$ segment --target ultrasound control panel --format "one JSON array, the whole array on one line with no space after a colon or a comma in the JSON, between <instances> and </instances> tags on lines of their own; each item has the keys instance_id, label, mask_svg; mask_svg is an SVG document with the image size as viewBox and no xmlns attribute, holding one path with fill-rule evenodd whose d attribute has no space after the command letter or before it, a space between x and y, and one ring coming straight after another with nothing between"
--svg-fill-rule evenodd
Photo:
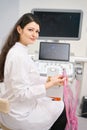
<instances>
[{"instance_id":1,"label":"ultrasound control panel","mask_svg":"<svg viewBox=\"0 0 87 130\"><path fill-rule=\"evenodd\" d=\"M42 62L38 61L37 63L38 69L40 73L40 74L44 76L44 75L47 76L51 76L61 74L63 73L63 69L65 69L66 73L69 78L73 78L74 76L74 67L73 63L67 62L48 62L40 61Z\"/></svg>"}]
</instances>

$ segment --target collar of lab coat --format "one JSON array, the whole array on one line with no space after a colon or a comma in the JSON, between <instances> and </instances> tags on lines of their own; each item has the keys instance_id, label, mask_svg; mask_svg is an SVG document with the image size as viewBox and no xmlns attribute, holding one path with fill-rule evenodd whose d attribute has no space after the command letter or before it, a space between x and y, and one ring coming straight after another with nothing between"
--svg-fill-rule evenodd
<instances>
[{"instance_id":1,"label":"collar of lab coat","mask_svg":"<svg viewBox=\"0 0 87 130\"><path fill-rule=\"evenodd\" d=\"M20 46L20 47L28 52L28 46L26 46L19 42L15 42L17 43L14 45Z\"/></svg>"}]
</instances>

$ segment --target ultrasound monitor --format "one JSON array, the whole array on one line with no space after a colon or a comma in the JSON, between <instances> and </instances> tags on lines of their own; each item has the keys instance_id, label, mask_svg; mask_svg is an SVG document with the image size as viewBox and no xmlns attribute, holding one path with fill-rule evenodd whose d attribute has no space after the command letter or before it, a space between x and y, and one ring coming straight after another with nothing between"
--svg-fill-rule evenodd
<instances>
[{"instance_id":1,"label":"ultrasound monitor","mask_svg":"<svg viewBox=\"0 0 87 130\"><path fill-rule=\"evenodd\" d=\"M70 9L49 9L37 8L33 8L31 12L39 18L41 24L40 28L41 26L39 37L39 39L52 40L56 40L54 41L61 40L79 40L81 37L82 22L83 14L82 10Z\"/></svg>"},{"instance_id":2,"label":"ultrasound monitor","mask_svg":"<svg viewBox=\"0 0 87 130\"><path fill-rule=\"evenodd\" d=\"M62 43L48 42L40 42L39 55L39 60L49 60L53 61L51 60L56 61L69 61L70 55L70 44L68 43Z\"/></svg>"}]
</instances>

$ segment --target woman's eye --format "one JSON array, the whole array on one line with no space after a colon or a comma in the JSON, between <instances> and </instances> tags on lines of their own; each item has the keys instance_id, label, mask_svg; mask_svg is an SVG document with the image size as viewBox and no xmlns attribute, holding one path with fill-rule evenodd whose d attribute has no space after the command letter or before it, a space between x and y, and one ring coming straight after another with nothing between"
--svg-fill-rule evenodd
<instances>
[{"instance_id":1,"label":"woman's eye","mask_svg":"<svg viewBox=\"0 0 87 130\"><path fill-rule=\"evenodd\" d=\"M27 29L31 32L35 32L39 34L40 32L41 31L37 30L36 31L33 29Z\"/></svg>"},{"instance_id":2,"label":"woman's eye","mask_svg":"<svg viewBox=\"0 0 87 130\"><path fill-rule=\"evenodd\" d=\"M35 31L39 34L41 32L39 31Z\"/></svg>"},{"instance_id":3,"label":"woman's eye","mask_svg":"<svg viewBox=\"0 0 87 130\"><path fill-rule=\"evenodd\" d=\"M33 31L33 29L28 29L29 31Z\"/></svg>"}]
</instances>

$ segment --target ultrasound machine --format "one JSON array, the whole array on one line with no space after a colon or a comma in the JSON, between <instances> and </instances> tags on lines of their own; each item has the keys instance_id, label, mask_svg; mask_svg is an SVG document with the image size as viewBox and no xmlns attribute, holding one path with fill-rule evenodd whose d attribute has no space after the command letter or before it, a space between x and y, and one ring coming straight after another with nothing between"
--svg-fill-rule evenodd
<instances>
[{"instance_id":1,"label":"ultrasound machine","mask_svg":"<svg viewBox=\"0 0 87 130\"><path fill-rule=\"evenodd\" d=\"M39 58L37 62L38 69L41 75L44 76L51 76L55 75L62 74L64 69L66 70L66 73L69 78L69 79L73 79L74 75L74 68L73 63L70 63L70 44L66 43L62 43L48 42L40 42L39 53Z\"/></svg>"},{"instance_id":2,"label":"ultrasound machine","mask_svg":"<svg viewBox=\"0 0 87 130\"><path fill-rule=\"evenodd\" d=\"M75 74L74 64L70 61L70 53L71 55L70 48L70 43L66 42L66 40L71 40L75 41L80 39L81 37L82 22L83 14L82 10L68 9L53 9L39 8L35 8L30 11L39 18L41 24L40 29L39 39L40 41L39 53L39 57L37 62L39 71L41 75L45 76L58 74L62 74L64 68L66 71L66 73L70 79L74 79L73 78ZM64 42L59 42L62 41ZM52 42L49 42L50 41Z\"/></svg>"}]
</instances>

